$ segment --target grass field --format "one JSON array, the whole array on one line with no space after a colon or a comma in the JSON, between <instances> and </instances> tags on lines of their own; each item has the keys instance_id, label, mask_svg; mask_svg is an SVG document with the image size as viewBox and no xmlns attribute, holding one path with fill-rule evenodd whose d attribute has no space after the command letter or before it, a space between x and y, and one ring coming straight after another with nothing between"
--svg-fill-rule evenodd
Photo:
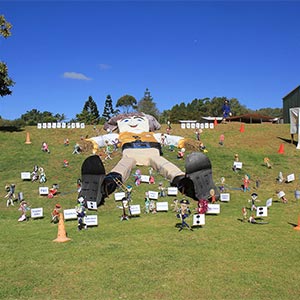
<instances>
[{"instance_id":1,"label":"grass field","mask_svg":"<svg viewBox=\"0 0 300 300\"><path fill-rule=\"evenodd\" d=\"M240 133L240 123L219 124L215 129L205 129L201 136L209 151L207 155L212 163L214 180L218 187L221 177L225 177L226 191L230 193L230 203L220 202L221 213L217 215L206 215L206 225L193 231L184 230L179 233L176 225L179 221L170 207L169 211L155 214L145 214L127 221L120 222L121 211L111 195L97 211L89 213L98 215L99 226L77 232L77 221L65 221L65 229L71 241L64 243L54 243L58 230L57 224L50 223L50 215L56 203L60 203L64 209L75 207L77 198L76 190L82 162L92 153L88 152L72 156L73 146L82 137L104 133L101 128L94 130L91 125L83 129L39 129L30 126L19 132L0 132L0 186L1 266L0 299L205 299L299 299L300 289L300 232L294 229L300 213L300 208L294 197L294 192L300 185L299 159L300 153L290 141L289 124L245 124L245 132ZM18 223L18 205L6 207L5 188L6 183L16 183L16 193L21 192L32 208L44 207L44 218ZM251 207L248 201L253 191L257 192L263 206L268 198L273 198L273 204L269 209L266 225L255 225L239 221L242 216L241 210L243 206ZM48 181L45 185L51 187L54 183L59 184L60 194L52 199L38 195L40 183L20 180L20 172L32 171L34 164L44 168ZM170 183L155 172L155 185L150 187L144 183L136 188L132 175L126 184L134 186L132 194L133 204L140 204L143 209L145 190L158 190L158 183L162 181L165 187ZM190 129L181 129L179 125L173 125L172 133L194 139L194 131ZM276 179L280 171L285 176L294 173L296 178L294 182L278 184ZM176 160L176 153L164 149L164 156L184 169L184 162ZM250 193L239 190L245 173L250 175ZM240 172L231 171L235 152L244 166ZM104 162L107 173L121 157L120 151L113 154L113 160ZM282 190L286 193L288 204L280 203L276 192ZM40 150L43 140L48 142L51 153L47 154ZM266 156L270 158L272 168L268 170L263 161ZM225 136L224 146L218 145L219 137L223 132ZM25 144L26 132L30 134L31 144ZM69 167L63 168L63 159L69 160ZM63 143L65 138L69 138L70 146L66 147ZM140 167L143 174L148 174L148 167ZM173 202L174 197L165 197L163 201ZM281 144L284 148L284 154L277 153ZM198 204L191 199L191 210ZM259 187L254 186L257 179L260 183ZM192 215L187 222L192 224Z\"/></svg>"}]
</instances>

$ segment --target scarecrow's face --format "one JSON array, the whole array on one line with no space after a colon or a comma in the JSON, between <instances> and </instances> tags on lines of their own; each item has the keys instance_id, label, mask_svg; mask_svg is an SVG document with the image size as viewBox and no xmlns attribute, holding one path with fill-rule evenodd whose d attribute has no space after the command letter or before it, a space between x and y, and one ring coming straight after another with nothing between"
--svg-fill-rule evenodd
<instances>
[{"instance_id":1,"label":"scarecrow's face","mask_svg":"<svg viewBox=\"0 0 300 300\"><path fill-rule=\"evenodd\" d=\"M118 121L118 124L119 132L129 132L138 133L145 132L149 132L149 122L147 118L145 117L137 116L133 116Z\"/></svg>"}]
</instances>

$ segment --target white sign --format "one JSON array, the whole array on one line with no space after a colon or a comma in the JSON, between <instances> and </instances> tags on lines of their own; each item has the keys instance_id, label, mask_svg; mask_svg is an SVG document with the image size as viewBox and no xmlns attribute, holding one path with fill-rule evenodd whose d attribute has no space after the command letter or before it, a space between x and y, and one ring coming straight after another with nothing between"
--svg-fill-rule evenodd
<instances>
[{"instance_id":1,"label":"white sign","mask_svg":"<svg viewBox=\"0 0 300 300\"><path fill-rule=\"evenodd\" d=\"M220 212L220 204L210 204L209 202L208 207L208 209L206 213L207 214L219 214Z\"/></svg>"},{"instance_id":2,"label":"white sign","mask_svg":"<svg viewBox=\"0 0 300 300\"><path fill-rule=\"evenodd\" d=\"M268 199L266 202L266 206L268 207L272 206L272 198Z\"/></svg>"},{"instance_id":3,"label":"white sign","mask_svg":"<svg viewBox=\"0 0 300 300\"><path fill-rule=\"evenodd\" d=\"M209 127L209 123L205 123L204 126L207 130Z\"/></svg>"},{"instance_id":4,"label":"white sign","mask_svg":"<svg viewBox=\"0 0 300 300\"><path fill-rule=\"evenodd\" d=\"M256 216L259 217L267 217L268 213L268 211L267 206L259 206L258 208L257 206L256 212Z\"/></svg>"},{"instance_id":5,"label":"white sign","mask_svg":"<svg viewBox=\"0 0 300 300\"><path fill-rule=\"evenodd\" d=\"M31 211L31 218L42 218L43 216L43 208L33 208L29 211Z\"/></svg>"},{"instance_id":6,"label":"white sign","mask_svg":"<svg viewBox=\"0 0 300 300\"><path fill-rule=\"evenodd\" d=\"M47 128L47 124L45 123L42 124L43 129L46 129Z\"/></svg>"},{"instance_id":7,"label":"white sign","mask_svg":"<svg viewBox=\"0 0 300 300\"><path fill-rule=\"evenodd\" d=\"M210 126L209 124L210 129L213 129L214 127L214 123L210 123Z\"/></svg>"},{"instance_id":8,"label":"white sign","mask_svg":"<svg viewBox=\"0 0 300 300\"><path fill-rule=\"evenodd\" d=\"M230 200L230 194L228 193L220 193L220 201L225 202L229 202Z\"/></svg>"},{"instance_id":9,"label":"white sign","mask_svg":"<svg viewBox=\"0 0 300 300\"><path fill-rule=\"evenodd\" d=\"M119 192L114 194L115 200L116 201L122 201L124 197L125 198L126 197L125 192Z\"/></svg>"},{"instance_id":10,"label":"white sign","mask_svg":"<svg viewBox=\"0 0 300 300\"><path fill-rule=\"evenodd\" d=\"M78 122L76 122L76 128L80 128L80 123Z\"/></svg>"},{"instance_id":11,"label":"white sign","mask_svg":"<svg viewBox=\"0 0 300 300\"><path fill-rule=\"evenodd\" d=\"M186 125L185 123L181 123L181 128L184 129L185 129Z\"/></svg>"},{"instance_id":12,"label":"white sign","mask_svg":"<svg viewBox=\"0 0 300 300\"><path fill-rule=\"evenodd\" d=\"M168 202L157 202L156 205L156 210L159 211L168 211Z\"/></svg>"},{"instance_id":13,"label":"white sign","mask_svg":"<svg viewBox=\"0 0 300 300\"><path fill-rule=\"evenodd\" d=\"M236 162L236 160L233 164L233 165L235 168L236 169L242 169L242 164L244 163L240 162Z\"/></svg>"},{"instance_id":14,"label":"white sign","mask_svg":"<svg viewBox=\"0 0 300 300\"><path fill-rule=\"evenodd\" d=\"M205 225L205 214L197 214L193 215L193 226L198 226Z\"/></svg>"},{"instance_id":15,"label":"white sign","mask_svg":"<svg viewBox=\"0 0 300 300\"><path fill-rule=\"evenodd\" d=\"M24 180L31 180L31 173L29 172L21 172L21 179Z\"/></svg>"},{"instance_id":16,"label":"white sign","mask_svg":"<svg viewBox=\"0 0 300 300\"><path fill-rule=\"evenodd\" d=\"M40 123L38 123L37 126L38 129L41 129L42 128L42 124Z\"/></svg>"},{"instance_id":17,"label":"white sign","mask_svg":"<svg viewBox=\"0 0 300 300\"><path fill-rule=\"evenodd\" d=\"M285 196L285 193L282 191L280 191L277 195L279 199Z\"/></svg>"},{"instance_id":18,"label":"white sign","mask_svg":"<svg viewBox=\"0 0 300 300\"><path fill-rule=\"evenodd\" d=\"M66 127L66 123L62 123L62 126L61 126L64 130Z\"/></svg>"},{"instance_id":19,"label":"white sign","mask_svg":"<svg viewBox=\"0 0 300 300\"><path fill-rule=\"evenodd\" d=\"M140 205L130 205L130 211L131 215L139 215L141 214L141 210Z\"/></svg>"},{"instance_id":20,"label":"white sign","mask_svg":"<svg viewBox=\"0 0 300 300\"><path fill-rule=\"evenodd\" d=\"M77 219L77 215L75 207L74 209L66 209L63 211L64 215L64 219L66 220Z\"/></svg>"},{"instance_id":21,"label":"white sign","mask_svg":"<svg viewBox=\"0 0 300 300\"><path fill-rule=\"evenodd\" d=\"M84 222L88 227L91 226L98 226L98 216L96 215L88 215L84 217Z\"/></svg>"},{"instance_id":22,"label":"white sign","mask_svg":"<svg viewBox=\"0 0 300 300\"><path fill-rule=\"evenodd\" d=\"M178 188L176 187L168 187L167 192L168 196L177 196L178 192Z\"/></svg>"},{"instance_id":23,"label":"white sign","mask_svg":"<svg viewBox=\"0 0 300 300\"><path fill-rule=\"evenodd\" d=\"M56 129L57 125L57 123L52 123L52 128L55 129Z\"/></svg>"},{"instance_id":24,"label":"white sign","mask_svg":"<svg viewBox=\"0 0 300 300\"><path fill-rule=\"evenodd\" d=\"M83 129L85 128L85 123L80 123L80 128Z\"/></svg>"},{"instance_id":25,"label":"white sign","mask_svg":"<svg viewBox=\"0 0 300 300\"><path fill-rule=\"evenodd\" d=\"M148 195L149 199L152 199L157 200L158 198L158 192L154 191L148 191Z\"/></svg>"},{"instance_id":26,"label":"white sign","mask_svg":"<svg viewBox=\"0 0 300 300\"><path fill-rule=\"evenodd\" d=\"M47 128L51 128L52 123L48 122L47 124Z\"/></svg>"},{"instance_id":27,"label":"white sign","mask_svg":"<svg viewBox=\"0 0 300 300\"><path fill-rule=\"evenodd\" d=\"M39 194L42 195L48 195L49 193L49 188L47 187L39 187Z\"/></svg>"},{"instance_id":28,"label":"white sign","mask_svg":"<svg viewBox=\"0 0 300 300\"><path fill-rule=\"evenodd\" d=\"M62 124L61 123L57 123L57 127L59 130L62 126Z\"/></svg>"},{"instance_id":29,"label":"white sign","mask_svg":"<svg viewBox=\"0 0 300 300\"><path fill-rule=\"evenodd\" d=\"M97 202L93 201L87 201L87 208L90 210L97 210Z\"/></svg>"},{"instance_id":30,"label":"white sign","mask_svg":"<svg viewBox=\"0 0 300 300\"><path fill-rule=\"evenodd\" d=\"M286 182L291 182L295 180L295 175L293 174L291 174L287 176L287 178Z\"/></svg>"},{"instance_id":31,"label":"white sign","mask_svg":"<svg viewBox=\"0 0 300 300\"><path fill-rule=\"evenodd\" d=\"M150 177L149 175L141 175L141 179L140 177L142 183L143 182L149 183Z\"/></svg>"}]
</instances>

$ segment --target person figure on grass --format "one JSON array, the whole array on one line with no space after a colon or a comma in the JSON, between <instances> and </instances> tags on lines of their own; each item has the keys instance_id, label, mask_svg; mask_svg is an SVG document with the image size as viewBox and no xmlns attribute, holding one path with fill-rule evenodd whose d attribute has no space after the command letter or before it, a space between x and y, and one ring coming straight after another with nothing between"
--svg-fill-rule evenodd
<instances>
[{"instance_id":1,"label":"person figure on grass","mask_svg":"<svg viewBox=\"0 0 300 300\"><path fill-rule=\"evenodd\" d=\"M14 201L16 197L15 196L15 184L6 184L5 189L7 193L4 198L8 198L7 201L7 208L10 205L14 206Z\"/></svg>"},{"instance_id":2,"label":"person figure on grass","mask_svg":"<svg viewBox=\"0 0 300 300\"><path fill-rule=\"evenodd\" d=\"M27 202L23 200L22 202L21 200L20 206L18 210L21 211L21 215L18 220L18 222L28 221L27 220L27 216L26 214L28 210L29 212L30 208L29 206L28 208Z\"/></svg>"},{"instance_id":3,"label":"person figure on grass","mask_svg":"<svg viewBox=\"0 0 300 300\"><path fill-rule=\"evenodd\" d=\"M243 180L243 191L245 192L250 190L249 183L250 185L250 179L248 175L246 173Z\"/></svg>"},{"instance_id":4,"label":"person figure on grass","mask_svg":"<svg viewBox=\"0 0 300 300\"><path fill-rule=\"evenodd\" d=\"M186 228L190 230L193 231L193 230L188 224L186 221L186 219L190 216L191 212L189 206L189 201L185 199L184 199L180 201L180 207L179 211L176 217L181 219L181 223L179 231L184 230L182 229Z\"/></svg>"},{"instance_id":5,"label":"person figure on grass","mask_svg":"<svg viewBox=\"0 0 300 300\"><path fill-rule=\"evenodd\" d=\"M51 214L51 223L54 223L55 224L59 222L59 219L61 210L61 206L60 204L56 204L54 209L53 210Z\"/></svg>"}]
</instances>

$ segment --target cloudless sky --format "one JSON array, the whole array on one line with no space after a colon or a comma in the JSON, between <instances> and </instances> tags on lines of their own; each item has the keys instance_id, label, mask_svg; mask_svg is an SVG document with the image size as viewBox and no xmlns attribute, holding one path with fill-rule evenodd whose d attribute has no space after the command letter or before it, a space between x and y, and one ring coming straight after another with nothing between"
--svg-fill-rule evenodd
<instances>
[{"instance_id":1,"label":"cloudless sky","mask_svg":"<svg viewBox=\"0 0 300 300\"><path fill-rule=\"evenodd\" d=\"M282 107L282 98L300 84L300 2L296 1L99 1L42 1L0 0L0 13L13 25L12 36L7 39L0 37L0 60L7 63L10 77L16 82L12 95L0 98L0 117L7 119L15 119L33 109L66 115L67 119L73 118L82 111L85 102L92 96L97 105L100 114L103 114L104 103L107 95L111 95L114 107L121 95L129 94L140 100L144 95L144 90L148 88L158 109L162 111L182 102L188 103L197 98L224 96L228 98L237 98L240 103L250 109Z\"/></svg>"}]
</instances>

